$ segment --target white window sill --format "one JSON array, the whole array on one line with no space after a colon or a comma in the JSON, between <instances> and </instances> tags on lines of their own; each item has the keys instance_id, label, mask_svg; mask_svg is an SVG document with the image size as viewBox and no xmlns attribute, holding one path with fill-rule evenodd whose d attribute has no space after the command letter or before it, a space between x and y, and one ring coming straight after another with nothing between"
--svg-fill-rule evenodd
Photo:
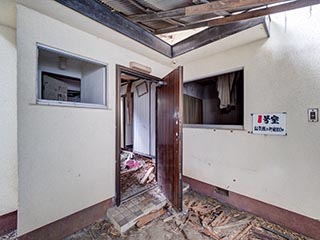
<instances>
[{"instance_id":1,"label":"white window sill","mask_svg":"<svg viewBox=\"0 0 320 240\"><path fill-rule=\"evenodd\" d=\"M225 125L203 124L183 124L183 127L186 128L191 128L208 129L213 129L230 130L245 130L243 125Z\"/></svg>"},{"instance_id":2,"label":"white window sill","mask_svg":"<svg viewBox=\"0 0 320 240\"><path fill-rule=\"evenodd\" d=\"M78 102L74 102L58 101L50 100L38 99L36 103L38 105L55 106L68 107L85 108L102 109L106 109L110 110L106 105L98 104L84 103Z\"/></svg>"}]
</instances>

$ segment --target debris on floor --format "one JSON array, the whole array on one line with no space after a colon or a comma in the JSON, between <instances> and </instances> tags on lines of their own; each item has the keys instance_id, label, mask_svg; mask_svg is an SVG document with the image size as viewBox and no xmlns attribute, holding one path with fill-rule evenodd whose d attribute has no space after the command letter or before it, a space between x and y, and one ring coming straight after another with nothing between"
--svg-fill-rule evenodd
<instances>
[{"instance_id":1,"label":"debris on floor","mask_svg":"<svg viewBox=\"0 0 320 240\"><path fill-rule=\"evenodd\" d=\"M120 182L121 196L123 200L153 187L156 185L155 172L155 159L148 158L141 155L132 153L132 152L123 150L121 153L121 163Z\"/></svg>"},{"instance_id":2,"label":"debris on floor","mask_svg":"<svg viewBox=\"0 0 320 240\"><path fill-rule=\"evenodd\" d=\"M255 239L270 240L312 240L300 234L293 232L275 224L269 222L261 218L242 211L237 210L229 206L223 204L209 197L190 191L184 195L183 208L183 212L176 212L173 207L167 204L164 208L151 212L139 220L137 225L121 235L117 233L115 229L106 220L92 225L67 238L67 240L83 239L132 240L136 239L165 240L171 239L178 240L207 240L212 239L235 240L251 240ZM89 230L92 232L88 235Z\"/></svg>"},{"instance_id":3,"label":"debris on floor","mask_svg":"<svg viewBox=\"0 0 320 240\"><path fill-rule=\"evenodd\" d=\"M158 187L153 189L132 198L122 203L119 207L115 207L108 209L107 214L108 219L114 226L119 232L124 233L129 229L136 225L141 227L149 222L165 213L164 210L160 210L167 204L167 200L165 196Z\"/></svg>"},{"instance_id":4,"label":"debris on floor","mask_svg":"<svg viewBox=\"0 0 320 240\"><path fill-rule=\"evenodd\" d=\"M16 240L17 238L17 231L15 231L17 230L13 231L2 236L0 236L0 240Z\"/></svg>"}]
</instances>

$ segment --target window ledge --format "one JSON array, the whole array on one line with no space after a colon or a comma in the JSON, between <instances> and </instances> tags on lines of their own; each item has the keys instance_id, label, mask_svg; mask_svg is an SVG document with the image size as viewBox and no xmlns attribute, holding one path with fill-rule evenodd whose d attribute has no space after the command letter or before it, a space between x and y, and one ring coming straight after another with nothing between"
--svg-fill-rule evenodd
<instances>
[{"instance_id":1,"label":"window ledge","mask_svg":"<svg viewBox=\"0 0 320 240\"><path fill-rule=\"evenodd\" d=\"M231 130L245 130L243 125L225 125L203 124L183 124L183 127L186 128L191 128L208 129Z\"/></svg>"},{"instance_id":2,"label":"window ledge","mask_svg":"<svg viewBox=\"0 0 320 240\"><path fill-rule=\"evenodd\" d=\"M85 108L102 109L110 110L106 105L98 104L84 103L78 102L74 102L58 101L50 100L38 99L36 103L36 105L56 106L67 107Z\"/></svg>"}]
</instances>

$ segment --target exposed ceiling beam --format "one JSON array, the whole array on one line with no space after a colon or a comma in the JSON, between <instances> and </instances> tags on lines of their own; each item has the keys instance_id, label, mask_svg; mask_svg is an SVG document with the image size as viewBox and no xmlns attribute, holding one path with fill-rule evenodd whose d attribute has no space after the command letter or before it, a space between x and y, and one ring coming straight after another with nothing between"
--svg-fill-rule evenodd
<instances>
[{"instance_id":1,"label":"exposed ceiling beam","mask_svg":"<svg viewBox=\"0 0 320 240\"><path fill-rule=\"evenodd\" d=\"M207 26L216 26L225 24L238 21L255 18L272 14L291 10L317 4L320 4L320 0L296 0L298 1L283 4L263 9L250 11L245 13L240 14L226 17L224 18L216 19L209 21L208 20Z\"/></svg>"},{"instance_id":2,"label":"exposed ceiling beam","mask_svg":"<svg viewBox=\"0 0 320 240\"><path fill-rule=\"evenodd\" d=\"M215 1L210 3L194 6L187 7L186 10L186 16L208 13L213 11L222 10L226 11L231 10L245 8L250 8L260 6L277 3L284 2L290 0L218 0L220 1Z\"/></svg>"},{"instance_id":3,"label":"exposed ceiling beam","mask_svg":"<svg viewBox=\"0 0 320 240\"><path fill-rule=\"evenodd\" d=\"M209 28L182 41L172 46L157 37L137 24L114 12L103 4L92 0L54 0L96 21L101 24L114 30L170 58L176 57L185 53L226 37L241 31L265 22L263 19L257 19L223 25Z\"/></svg>"},{"instance_id":4,"label":"exposed ceiling beam","mask_svg":"<svg viewBox=\"0 0 320 240\"><path fill-rule=\"evenodd\" d=\"M157 20L165 20L163 19L182 17L198 15L203 14L210 13L214 12L219 13L219 11L231 11L237 9L246 8L250 8L254 7L283 2L287 2L289 0L220 0L204 4L191 6L187 7L164 11L153 13L141 14L135 15L131 15L129 18L136 22L143 22Z\"/></svg>"},{"instance_id":5,"label":"exposed ceiling beam","mask_svg":"<svg viewBox=\"0 0 320 240\"><path fill-rule=\"evenodd\" d=\"M251 28L260 24L265 24L265 18L254 19L245 21L232 23L215 27L211 27L192 36L186 39L181 41L173 46L172 48L173 58L183 54L195 49L201 47L229 36L237 33L244 30Z\"/></svg>"},{"instance_id":6,"label":"exposed ceiling beam","mask_svg":"<svg viewBox=\"0 0 320 240\"><path fill-rule=\"evenodd\" d=\"M172 57L171 46L153 34L137 24L118 14L114 12L103 4L97 1L91 0L54 0L56 1L102 24L132 39L146 46L151 48L160 53L168 57Z\"/></svg>"},{"instance_id":7,"label":"exposed ceiling beam","mask_svg":"<svg viewBox=\"0 0 320 240\"><path fill-rule=\"evenodd\" d=\"M260 17L276 13L292 10L317 4L320 4L320 0L297 0L297 1L286 3L279 5L274 6L242 13L220 18L210 20L201 22L188 24L182 27L178 26L169 27L161 29L155 31L155 34L160 34L191 29L202 27L208 27L221 25L238 21L240 21Z\"/></svg>"},{"instance_id":8,"label":"exposed ceiling beam","mask_svg":"<svg viewBox=\"0 0 320 240\"><path fill-rule=\"evenodd\" d=\"M145 7L135 0L128 0L128 1L142 11L146 13L150 12L154 13L157 11L153 10L149 9L150 8L145 8ZM175 25L181 26L185 26L186 25L182 23L173 19L165 19L167 20L163 20L170 24Z\"/></svg>"}]
</instances>

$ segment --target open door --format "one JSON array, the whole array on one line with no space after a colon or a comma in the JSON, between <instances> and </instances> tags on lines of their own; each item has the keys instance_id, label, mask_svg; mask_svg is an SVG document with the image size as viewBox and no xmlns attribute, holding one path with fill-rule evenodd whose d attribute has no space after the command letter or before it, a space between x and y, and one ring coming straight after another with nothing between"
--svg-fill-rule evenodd
<instances>
[{"instance_id":1,"label":"open door","mask_svg":"<svg viewBox=\"0 0 320 240\"><path fill-rule=\"evenodd\" d=\"M158 184L162 191L171 202L175 208L181 211L182 209L182 124L183 112L182 83L183 85L182 76L182 67L179 67L165 77L163 79L163 84L157 88L157 164Z\"/></svg>"}]
</instances>

